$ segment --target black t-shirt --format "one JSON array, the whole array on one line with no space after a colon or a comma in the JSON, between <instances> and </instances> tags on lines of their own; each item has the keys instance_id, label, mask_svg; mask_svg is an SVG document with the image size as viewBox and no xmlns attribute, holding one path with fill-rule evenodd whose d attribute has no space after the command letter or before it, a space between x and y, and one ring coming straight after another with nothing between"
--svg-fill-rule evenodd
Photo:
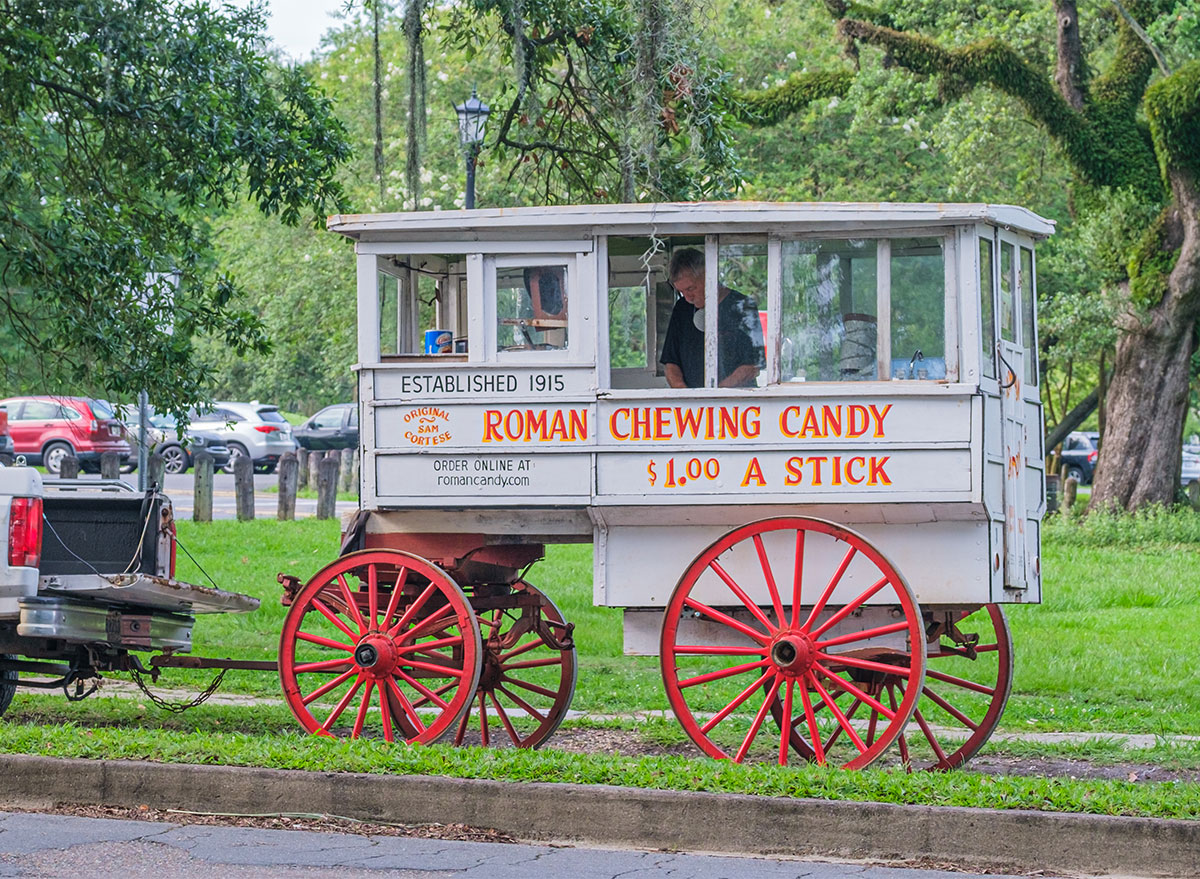
<instances>
[{"instance_id":1,"label":"black t-shirt","mask_svg":"<svg viewBox=\"0 0 1200 879\"><path fill-rule=\"evenodd\" d=\"M732 289L720 302L718 308L718 383L742 365L752 364L762 368L765 364L762 328L756 302ZM681 297L673 308L664 342L660 363L680 366L685 384L689 387L704 387L704 334L694 323L697 309Z\"/></svg>"}]
</instances>

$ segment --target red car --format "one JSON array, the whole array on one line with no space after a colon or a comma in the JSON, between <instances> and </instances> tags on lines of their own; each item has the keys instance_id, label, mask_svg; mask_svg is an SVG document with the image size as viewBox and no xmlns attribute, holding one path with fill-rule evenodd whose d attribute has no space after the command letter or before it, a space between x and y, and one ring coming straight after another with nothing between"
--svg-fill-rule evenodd
<instances>
[{"instance_id":1,"label":"red car","mask_svg":"<svg viewBox=\"0 0 1200 879\"><path fill-rule=\"evenodd\" d=\"M108 404L98 400L78 397L30 396L0 400L0 405L6 412L15 455L24 456L28 464L44 464L48 473L54 475L59 474L63 458L73 454L85 469L98 471L101 455L105 452L117 452L124 462L131 454L130 445L123 439L123 427Z\"/></svg>"}]
</instances>

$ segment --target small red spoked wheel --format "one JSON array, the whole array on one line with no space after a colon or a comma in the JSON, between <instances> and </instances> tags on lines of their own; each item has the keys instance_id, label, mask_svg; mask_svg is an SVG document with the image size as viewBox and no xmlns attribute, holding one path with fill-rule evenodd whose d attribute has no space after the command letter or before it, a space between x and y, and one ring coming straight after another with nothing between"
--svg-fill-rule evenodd
<instances>
[{"instance_id":1,"label":"small red spoked wheel","mask_svg":"<svg viewBox=\"0 0 1200 879\"><path fill-rule=\"evenodd\" d=\"M935 613L931 621L939 633L938 645L927 646L927 669L921 698L913 715L913 721L899 741L901 758L905 765L931 770L946 770L962 766L987 742L999 721L1011 691L1013 663L1011 633L1003 609L998 604L988 604L976 610ZM912 750L927 747L933 753L917 757Z\"/></svg>"},{"instance_id":2,"label":"small red spoked wheel","mask_svg":"<svg viewBox=\"0 0 1200 879\"><path fill-rule=\"evenodd\" d=\"M295 717L307 731L321 735L380 736L386 740L431 743L454 729L468 708L478 683L482 651L475 616L463 592L447 573L423 558L395 550L368 550L343 556L317 573L296 595L285 618L281 636L279 670L285 698Z\"/></svg>"},{"instance_id":3,"label":"small red spoked wheel","mask_svg":"<svg viewBox=\"0 0 1200 879\"><path fill-rule=\"evenodd\" d=\"M909 585L891 563L860 534L830 522L802 516L762 520L732 530L701 552L683 574L666 607L661 642L662 667L668 698L685 731L707 755L739 761L758 755L786 764L791 748L818 762L859 769L877 759L900 735L918 703L925 671L925 644L922 614ZM779 732L762 733L768 712L775 716ZM887 704L888 692L895 696L895 704Z\"/></svg>"},{"instance_id":4,"label":"small red spoked wheel","mask_svg":"<svg viewBox=\"0 0 1200 879\"><path fill-rule=\"evenodd\" d=\"M459 724L454 744L463 744L470 727L478 727L479 744L537 748L555 732L570 706L576 683L577 665L571 625L567 624L557 606L542 592L524 581L518 581L508 595L473 597L483 644L483 666L474 702Z\"/></svg>"}]
</instances>

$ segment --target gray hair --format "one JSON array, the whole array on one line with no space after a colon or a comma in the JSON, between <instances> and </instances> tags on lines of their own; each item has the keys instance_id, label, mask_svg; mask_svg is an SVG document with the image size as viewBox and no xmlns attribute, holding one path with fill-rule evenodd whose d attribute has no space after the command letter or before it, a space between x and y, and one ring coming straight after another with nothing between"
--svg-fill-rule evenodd
<instances>
[{"instance_id":1,"label":"gray hair","mask_svg":"<svg viewBox=\"0 0 1200 879\"><path fill-rule=\"evenodd\" d=\"M700 250L693 248L683 248L673 252L669 265L668 278L672 281L685 271L702 278L705 274L705 254Z\"/></svg>"}]
</instances>

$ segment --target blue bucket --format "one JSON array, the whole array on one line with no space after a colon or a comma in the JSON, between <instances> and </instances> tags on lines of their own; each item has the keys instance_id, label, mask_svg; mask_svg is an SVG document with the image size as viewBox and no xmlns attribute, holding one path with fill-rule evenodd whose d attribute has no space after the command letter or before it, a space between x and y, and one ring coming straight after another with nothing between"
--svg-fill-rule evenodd
<instances>
[{"instance_id":1,"label":"blue bucket","mask_svg":"<svg viewBox=\"0 0 1200 879\"><path fill-rule=\"evenodd\" d=\"M433 329L425 331L424 336L424 353L431 354L449 353L452 351L453 339L453 335L450 330Z\"/></svg>"}]
</instances>

